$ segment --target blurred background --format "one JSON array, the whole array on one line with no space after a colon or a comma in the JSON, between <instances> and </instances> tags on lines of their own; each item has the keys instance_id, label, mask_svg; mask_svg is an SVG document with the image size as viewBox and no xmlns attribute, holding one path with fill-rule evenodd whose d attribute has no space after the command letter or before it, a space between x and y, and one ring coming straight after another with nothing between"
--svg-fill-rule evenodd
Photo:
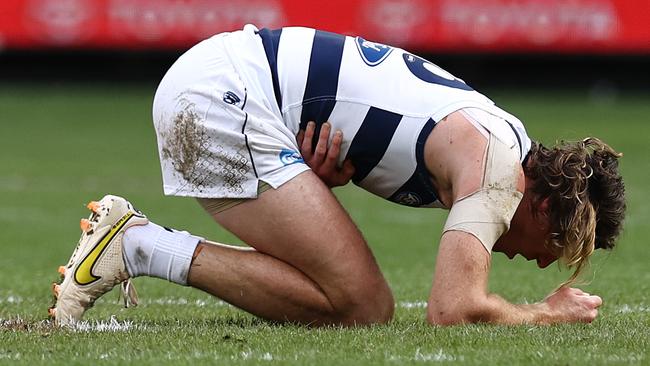
<instances>
[{"instance_id":1,"label":"blurred background","mask_svg":"<svg viewBox=\"0 0 650 366\"><path fill-rule=\"evenodd\" d=\"M260 27L307 26L352 35L401 47L430 59L460 77L479 90L486 86L522 88L578 88L598 96L615 97L620 89L646 89L650 81L650 2L646 0L332 0L325 1L281 0L1 0L0 5L0 81L144 82L155 84L180 53L198 41L216 33L239 29L248 22Z\"/></svg>"}]
</instances>

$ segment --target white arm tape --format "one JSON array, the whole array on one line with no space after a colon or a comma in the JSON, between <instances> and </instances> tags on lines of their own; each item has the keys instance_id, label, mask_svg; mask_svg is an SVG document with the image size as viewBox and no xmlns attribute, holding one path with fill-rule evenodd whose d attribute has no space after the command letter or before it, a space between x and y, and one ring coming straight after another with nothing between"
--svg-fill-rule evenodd
<instances>
[{"instance_id":1,"label":"white arm tape","mask_svg":"<svg viewBox=\"0 0 650 366\"><path fill-rule=\"evenodd\" d=\"M518 182L521 170L521 166L516 145L512 150L494 136L490 134L485 161L483 180L479 190L454 202L451 209L444 227L443 233L449 231L460 231L468 233L478 238L489 253L493 246L500 236L508 230L513 216L523 196L517 189Z\"/></svg>"}]
</instances>

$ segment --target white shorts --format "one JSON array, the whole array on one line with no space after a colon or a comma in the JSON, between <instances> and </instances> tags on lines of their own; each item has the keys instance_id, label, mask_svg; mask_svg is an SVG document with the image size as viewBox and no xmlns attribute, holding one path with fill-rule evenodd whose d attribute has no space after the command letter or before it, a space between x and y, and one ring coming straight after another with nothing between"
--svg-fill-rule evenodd
<instances>
[{"instance_id":1,"label":"white shorts","mask_svg":"<svg viewBox=\"0 0 650 366\"><path fill-rule=\"evenodd\" d=\"M153 119L156 131L165 194L203 198L257 198L259 179L276 188L302 172L309 169L300 156L295 136L285 125L275 100L270 69L261 40L254 26L248 25L241 31L219 34L196 45L180 57L164 76L157 90L153 105Z\"/></svg>"}]
</instances>

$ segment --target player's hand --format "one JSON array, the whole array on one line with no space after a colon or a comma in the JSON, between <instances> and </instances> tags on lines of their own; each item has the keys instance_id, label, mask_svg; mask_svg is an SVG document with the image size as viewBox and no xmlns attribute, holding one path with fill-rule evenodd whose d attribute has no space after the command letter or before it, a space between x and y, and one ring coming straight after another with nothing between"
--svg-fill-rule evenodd
<instances>
[{"instance_id":1,"label":"player's hand","mask_svg":"<svg viewBox=\"0 0 650 366\"><path fill-rule=\"evenodd\" d=\"M301 155L307 164L321 179L324 183L330 187L341 186L347 184L354 174L354 167L351 161L347 160L343 163L342 167L338 167L337 163L343 138L342 131L338 130L334 133L328 149L328 142L331 130L331 125L327 122L322 125L315 150L312 150L312 143L316 126L315 122L308 122L305 131L301 130L297 136L297 141L300 148Z\"/></svg>"},{"instance_id":2,"label":"player's hand","mask_svg":"<svg viewBox=\"0 0 650 366\"><path fill-rule=\"evenodd\" d=\"M598 296L590 294L576 288L563 287L546 298L544 302L549 308L554 317L561 322L583 322L590 323L598 316L598 309L602 304L602 299Z\"/></svg>"}]
</instances>

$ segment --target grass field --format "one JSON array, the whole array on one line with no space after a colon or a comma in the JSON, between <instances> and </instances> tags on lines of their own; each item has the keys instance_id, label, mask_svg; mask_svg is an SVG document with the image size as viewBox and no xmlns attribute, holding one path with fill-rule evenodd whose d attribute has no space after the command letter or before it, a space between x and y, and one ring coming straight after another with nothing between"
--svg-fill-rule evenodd
<instances>
[{"instance_id":1,"label":"grass field","mask_svg":"<svg viewBox=\"0 0 650 366\"><path fill-rule=\"evenodd\" d=\"M497 327L476 325L441 328L426 326L424 305L430 286L440 229L446 214L441 210L413 209L393 205L350 186L335 191L367 237L394 292L397 302L396 317L390 325L356 329L310 329L298 326L274 325L261 321L197 290L183 288L155 279L136 278L142 305L134 309L121 309L115 291L101 299L87 314L85 326L74 330L59 330L45 321L51 300L50 285L57 277L56 268L67 260L79 236L78 221L87 214L84 204L109 192L126 196L155 221L223 242L238 242L209 219L192 199L163 198L150 107L154 86L115 86L23 85L0 85L0 363L98 364L284 364L297 365L458 363L471 365L552 364L565 365L650 364L650 251L648 247L650 211L650 152L647 141L650 134L650 95L621 95L617 100L588 98L584 94L491 92L491 97L524 120L531 136L549 143L558 138L576 139L589 135L600 136L623 153L622 170L627 184L628 214L624 233L614 253L596 253L585 290L602 296L605 302L599 318L591 325ZM555 266L542 270L520 258L510 261L495 253L490 288L514 302L536 302L569 275Z\"/></svg>"}]
</instances>

